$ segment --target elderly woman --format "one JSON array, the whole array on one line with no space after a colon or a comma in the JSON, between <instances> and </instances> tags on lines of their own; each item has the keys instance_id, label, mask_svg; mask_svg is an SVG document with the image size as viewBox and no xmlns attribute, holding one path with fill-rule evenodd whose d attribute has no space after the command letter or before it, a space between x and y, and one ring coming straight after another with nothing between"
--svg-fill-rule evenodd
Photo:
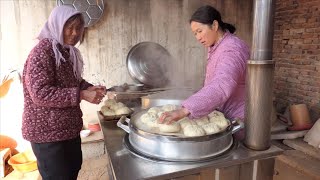
<instances>
[{"instance_id":1,"label":"elderly woman","mask_svg":"<svg viewBox=\"0 0 320 180\"><path fill-rule=\"evenodd\" d=\"M81 140L79 134L83 125L82 116L82 112L80 108L80 101L84 100L98 105L106 92L105 87L101 86L93 86L82 79L83 63L81 55L79 51L75 46L79 41L83 34L84 28L84 20L82 16L79 12L72 8L64 6L59 6L54 9L50 15L48 20L38 36L39 42L31 51L24 66L23 75L24 106L22 130L23 137L30 142L34 153L37 158L38 168L43 179L77 179L78 173L81 168L82 162Z\"/></svg>"},{"instance_id":2,"label":"elderly woman","mask_svg":"<svg viewBox=\"0 0 320 180\"><path fill-rule=\"evenodd\" d=\"M244 42L233 34L235 31L235 27L222 21L220 13L214 8L210 6L202 6L192 16L190 20L191 29L198 41L208 49L208 56L204 86L196 93L187 99L182 104L182 108L180 109L163 114L160 119L161 124L165 119L169 123L176 121L186 116L193 118L199 118L207 115L214 110L222 111L226 117L230 119L238 118L243 120L244 116L245 96L246 63L249 56L249 48Z\"/></svg>"}]
</instances>

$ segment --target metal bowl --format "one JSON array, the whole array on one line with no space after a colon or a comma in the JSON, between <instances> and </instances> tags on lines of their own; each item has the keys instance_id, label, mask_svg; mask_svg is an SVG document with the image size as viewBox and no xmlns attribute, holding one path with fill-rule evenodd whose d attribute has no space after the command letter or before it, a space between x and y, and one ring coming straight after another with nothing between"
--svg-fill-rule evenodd
<instances>
[{"instance_id":1,"label":"metal bowl","mask_svg":"<svg viewBox=\"0 0 320 180\"><path fill-rule=\"evenodd\" d=\"M132 47L128 54L127 58L127 62L126 62L129 73L133 80L139 83L143 83L152 87L163 87L169 83L167 76L169 72L169 68L171 60L171 56L167 50L159 44L152 42L142 42Z\"/></svg>"}]
</instances>

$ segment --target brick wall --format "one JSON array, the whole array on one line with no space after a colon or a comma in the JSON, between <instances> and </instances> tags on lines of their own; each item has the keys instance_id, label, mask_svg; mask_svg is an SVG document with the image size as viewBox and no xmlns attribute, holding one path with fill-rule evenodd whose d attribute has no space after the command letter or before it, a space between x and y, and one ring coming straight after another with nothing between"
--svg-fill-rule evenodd
<instances>
[{"instance_id":1,"label":"brick wall","mask_svg":"<svg viewBox=\"0 0 320 180\"><path fill-rule=\"evenodd\" d=\"M320 0L277 0L276 3L275 13L274 36L273 58L276 62L274 90L276 101L278 103L278 107L285 107L290 104L295 103L306 103L310 108L317 107L319 108L320 100Z\"/></svg>"}]
</instances>

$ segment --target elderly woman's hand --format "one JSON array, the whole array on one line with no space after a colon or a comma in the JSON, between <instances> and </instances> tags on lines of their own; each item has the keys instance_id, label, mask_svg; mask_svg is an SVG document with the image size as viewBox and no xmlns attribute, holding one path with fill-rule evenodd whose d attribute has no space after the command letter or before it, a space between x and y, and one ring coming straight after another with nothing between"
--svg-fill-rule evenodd
<instances>
[{"instance_id":1,"label":"elderly woman's hand","mask_svg":"<svg viewBox=\"0 0 320 180\"><path fill-rule=\"evenodd\" d=\"M85 100L91 103L95 104L99 104L104 97L106 95L102 92L100 92L96 89L97 90L84 90L80 91L80 100Z\"/></svg>"},{"instance_id":2,"label":"elderly woman's hand","mask_svg":"<svg viewBox=\"0 0 320 180\"><path fill-rule=\"evenodd\" d=\"M171 124L172 122L177 121L185 117L189 114L191 113L185 108L180 108L182 109L179 109L167 112L162 113L162 114L159 119L159 123L161 123L161 124L165 122L167 123L165 124Z\"/></svg>"}]
</instances>

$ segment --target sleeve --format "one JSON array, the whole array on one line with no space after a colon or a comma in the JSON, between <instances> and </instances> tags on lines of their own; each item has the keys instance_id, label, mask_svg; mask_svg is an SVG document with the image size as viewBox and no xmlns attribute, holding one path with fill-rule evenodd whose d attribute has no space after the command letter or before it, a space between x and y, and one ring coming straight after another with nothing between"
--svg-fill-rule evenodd
<instances>
[{"instance_id":1,"label":"sleeve","mask_svg":"<svg viewBox=\"0 0 320 180\"><path fill-rule=\"evenodd\" d=\"M244 61L240 58L239 52L233 51L225 52L220 56L219 62L216 67L214 71L212 71L212 76L211 81L207 82L205 86L196 93L187 99L181 105L186 108L190 113L190 118L197 118L202 117L208 114L217 108L223 105L230 97L235 90L238 84L239 77L245 73L245 65ZM212 66L207 68L213 68Z\"/></svg>"},{"instance_id":2,"label":"sleeve","mask_svg":"<svg viewBox=\"0 0 320 180\"><path fill-rule=\"evenodd\" d=\"M86 80L82 79L81 83L80 84L80 90L86 90L88 87L93 86L92 84L87 82Z\"/></svg>"},{"instance_id":3,"label":"sleeve","mask_svg":"<svg viewBox=\"0 0 320 180\"><path fill-rule=\"evenodd\" d=\"M43 49L38 49L32 52L27 62L26 78L26 87L30 95L33 102L38 105L48 107L63 108L73 106L78 106L80 102L80 87L64 88L56 87L54 82L55 70L55 66L54 62L50 58L50 51L47 47Z\"/></svg>"}]
</instances>

